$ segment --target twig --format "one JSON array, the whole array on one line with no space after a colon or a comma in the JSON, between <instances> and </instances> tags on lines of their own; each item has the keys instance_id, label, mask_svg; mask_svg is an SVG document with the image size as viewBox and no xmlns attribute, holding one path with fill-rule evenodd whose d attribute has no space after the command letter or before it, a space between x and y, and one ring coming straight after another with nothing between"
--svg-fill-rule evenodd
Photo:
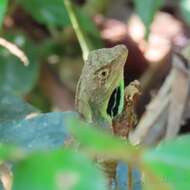
<instances>
[{"instance_id":1,"label":"twig","mask_svg":"<svg viewBox=\"0 0 190 190\"><path fill-rule=\"evenodd\" d=\"M188 97L189 87L190 76L188 67L189 65L188 60L184 58L180 58L183 56L174 56L173 64L173 68L175 76L175 77L172 83L171 90L171 97L169 109L168 122L165 138L166 139L170 138L174 138L178 133L179 132L183 117L184 110L186 105L186 101Z\"/></svg>"},{"instance_id":2,"label":"twig","mask_svg":"<svg viewBox=\"0 0 190 190\"><path fill-rule=\"evenodd\" d=\"M29 63L29 61L27 57L21 49L20 49L14 44L10 42L9 42L3 38L0 38L0 45L4 47L10 51L10 53L11 53L20 59L20 61L24 63L25 66L26 64L26 67Z\"/></svg>"},{"instance_id":3,"label":"twig","mask_svg":"<svg viewBox=\"0 0 190 190\"><path fill-rule=\"evenodd\" d=\"M153 101L149 104L145 113L137 126L136 130L129 135L129 137L132 143L134 144L138 144L142 142L151 128L155 124L157 120L160 116L167 108L169 104L170 98L170 93L172 82L174 77L174 73L173 70L172 70L166 79L158 94Z\"/></svg>"}]
</instances>

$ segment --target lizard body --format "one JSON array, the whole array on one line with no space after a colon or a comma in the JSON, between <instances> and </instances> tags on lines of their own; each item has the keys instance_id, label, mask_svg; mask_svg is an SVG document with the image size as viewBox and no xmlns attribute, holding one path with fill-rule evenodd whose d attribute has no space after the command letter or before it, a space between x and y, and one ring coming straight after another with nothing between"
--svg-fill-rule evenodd
<instances>
[{"instance_id":1,"label":"lizard body","mask_svg":"<svg viewBox=\"0 0 190 190\"><path fill-rule=\"evenodd\" d=\"M118 45L112 48L105 48L92 51L89 54L86 62L84 66L77 86L75 102L77 110L84 118L88 122L92 122L102 127L109 127L111 124L111 117L107 113L107 108L111 95L116 88L119 87L120 82L123 78L123 73L124 65L126 61L128 53L127 48L123 45Z\"/></svg>"},{"instance_id":2,"label":"lizard body","mask_svg":"<svg viewBox=\"0 0 190 190\"><path fill-rule=\"evenodd\" d=\"M126 61L128 53L127 48L123 45L118 45L112 48L106 48L95 50L90 52L84 66L80 77L77 86L75 101L76 109L82 116L86 121L107 129L114 133L117 132L119 136L124 136L123 132L128 133L129 128L128 125L133 125L133 104L129 107L128 102L133 102L133 98L136 93L137 95L136 88L132 87L127 87L125 94L127 97L126 104L123 109L122 113L117 112L118 117L113 120L113 113L109 114L108 115L107 110L108 104L113 92L120 87L121 81L123 79L123 75L124 65ZM116 177L116 170L118 162L114 160L109 160L102 158L97 158L97 162L101 165L103 170L108 177L111 189L115 189L120 183ZM120 98L124 98L124 93L120 92ZM117 106L114 101L113 109ZM127 123L127 129L123 129L123 127L126 128ZM113 96L116 98L118 96ZM128 180L125 182L128 183ZM129 110L125 109L129 108Z\"/></svg>"}]
</instances>

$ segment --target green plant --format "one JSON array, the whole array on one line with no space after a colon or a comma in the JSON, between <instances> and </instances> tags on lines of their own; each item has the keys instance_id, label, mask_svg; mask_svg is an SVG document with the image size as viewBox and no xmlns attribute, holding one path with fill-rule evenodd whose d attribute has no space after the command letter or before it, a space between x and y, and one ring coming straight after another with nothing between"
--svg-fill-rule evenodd
<instances>
[{"instance_id":1,"label":"green plant","mask_svg":"<svg viewBox=\"0 0 190 190\"><path fill-rule=\"evenodd\" d=\"M120 139L95 128L89 124L80 121L77 113L73 112L58 112L42 113L37 109L25 102L22 97L28 94L36 85L40 70L40 62L47 56L57 52L60 27L66 29L72 26L71 25L63 0L35 1L17 0L9 3L13 3L12 10L19 4L29 14L50 33L52 38L45 41L41 41L42 45L36 44L30 36L16 29L9 35L1 26L1 32L2 36L22 49L28 58L30 63L28 68L21 64L19 59L15 57L7 50L2 46L0 50L0 148L0 156L1 164L5 163L7 160L11 162L12 169L14 176L12 189L16 190L29 189L33 190L56 189L61 189L80 190L90 189L94 190L98 189L105 190L109 188L105 177L101 169L92 160L98 156L108 159L114 159L118 161L122 161L126 165L138 168L146 178L142 182L144 189L190 189L190 184L187 182L190 178L190 166L189 162L190 156L188 149L190 145L190 136L186 135L167 142L161 143L158 147L149 149L142 147L133 146L126 141ZM76 7L76 13L78 16L78 21L88 40L93 45L93 49L101 47L103 43L95 26L89 17L78 7ZM136 9L146 26L148 30L155 14L158 9L162 5L163 1L142 1L134 0ZM7 10L9 11L8 1L4 0L0 0L0 26L2 25L3 19ZM180 1L183 15L188 19L189 15L188 7L183 5L189 1ZM144 7L147 3L151 5L146 12ZM86 48L87 53L91 47L89 44L90 48Z\"/></svg>"}]
</instances>

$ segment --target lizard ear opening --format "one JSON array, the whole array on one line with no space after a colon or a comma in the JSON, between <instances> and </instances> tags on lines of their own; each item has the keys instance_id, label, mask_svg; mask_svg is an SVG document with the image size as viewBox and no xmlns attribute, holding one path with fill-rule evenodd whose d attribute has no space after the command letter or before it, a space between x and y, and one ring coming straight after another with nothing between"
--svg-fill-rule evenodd
<instances>
[{"instance_id":1,"label":"lizard ear opening","mask_svg":"<svg viewBox=\"0 0 190 190\"><path fill-rule=\"evenodd\" d=\"M119 87L117 87L112 93L111 97L110 97L107 109L107 114L111 116L111 118L115 117L118 113L118 111L121 95L121 91Z\"/></svg>"}]
</instances>

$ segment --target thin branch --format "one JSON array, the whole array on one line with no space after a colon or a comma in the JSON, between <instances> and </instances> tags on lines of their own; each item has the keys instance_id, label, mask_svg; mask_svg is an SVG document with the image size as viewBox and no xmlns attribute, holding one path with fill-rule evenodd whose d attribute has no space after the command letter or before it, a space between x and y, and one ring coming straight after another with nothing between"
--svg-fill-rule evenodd
<instances>
[{"instance_id":1,"label":"thin branch","mask_svg":"<svg viewBox=\"0 0 190 190\"><path fill-rule=\"evenodd\" d=\"M24 52L20 49L14 44L8 41L3 38L0 38L0 45L4 47L9 50L11 54L12 54L19 58L22 63L27 66L29 63L29 61L27 57Z\"/></svg>"},{"instance_id":2,"label":"thin branch","mask_svg":"<svg viewBox=\"0 0 190 190\"><path fill-rule=\"evenodd\" d=\"M162 113L165 112L165 111L169 105L170 97L171 94L170 93L171 88L173 79L174 79L174 71L172 70L166 79L158 94L151 102L147 107L147 109L145 113L137 126L137 127L134 132L130 134L130 141L131 139L132 143L137 144L141 143L146 136L149 131L153 126Z\"/></svg>"}]
</instances>

